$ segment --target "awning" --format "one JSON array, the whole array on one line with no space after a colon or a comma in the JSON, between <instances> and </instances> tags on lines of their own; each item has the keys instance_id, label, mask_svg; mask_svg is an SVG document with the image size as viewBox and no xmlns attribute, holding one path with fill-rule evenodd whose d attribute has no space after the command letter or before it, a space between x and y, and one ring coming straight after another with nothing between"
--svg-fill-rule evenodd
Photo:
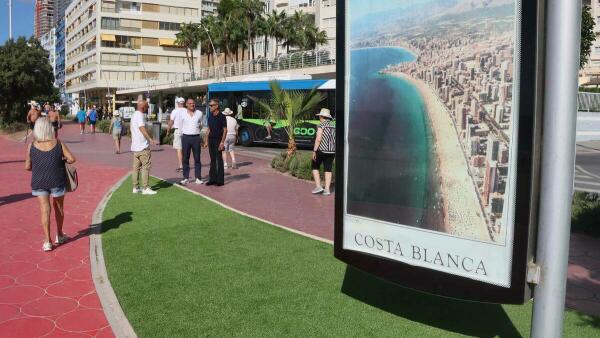
<instances>
[{"instance_id":1,"label":"awning","mask_svg":"<svg viewBox=\"0 0 600 338\"><path fill-rule=\"evenodd\" d=\"M111 34L101 34L101 40L104 41L109 41L116 42L116 36Z\"/></svg>"},{"instance_id":2,"label":"awning","mask_svg":"<svg viewBox=\"0 0 600 338\"><path fill-rule=\"evenodd\" d=\"M175 44L175 39L161 38L159 38L159 45L162 46L169 46L178 47L180 46Z\"/></svg>"}]
</instances>

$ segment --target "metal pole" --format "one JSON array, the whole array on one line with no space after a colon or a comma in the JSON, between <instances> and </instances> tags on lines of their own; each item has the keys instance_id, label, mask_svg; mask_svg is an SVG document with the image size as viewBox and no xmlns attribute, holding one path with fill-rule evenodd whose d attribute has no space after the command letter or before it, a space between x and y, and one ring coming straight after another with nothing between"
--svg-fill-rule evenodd
<instances>
[{"instance_id":1,"label":"metal pole","mask_svg":"<svg viewBox=\"0 0 600 338\"><path fill-rule=\"evenodd\" d=\"M534 302L531 335L535 338L550 338L562 336L569 246L575 151L576 120L581 18L582 5L581 0L547 0L546 15L546 37L544 102L541 187L536 262L541 267L541 279L534 292Z\"/></svg>"},{"instance_id":2,"label":"metal pole","mask_svg":"<svg viewBox=\"0 0 600 338\"><path fill-rule=\"evenodd\" d=\"M12 39L13 35L12 34L12 0L10 0L8 1L9 11L9 39Z\"/></svg>"}]
</instances>

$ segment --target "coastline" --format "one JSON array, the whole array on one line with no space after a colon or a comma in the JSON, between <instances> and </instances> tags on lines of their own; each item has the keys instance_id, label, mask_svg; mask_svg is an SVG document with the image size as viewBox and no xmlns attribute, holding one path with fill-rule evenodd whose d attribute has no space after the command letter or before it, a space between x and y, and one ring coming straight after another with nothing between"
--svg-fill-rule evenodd
<instances>
[{"instance_id":1,"label":"coastline","mask_svg":"<svg viewBox=\"0 0 600 338\"><path fill-rule=\"evenodd\" d=\"M434 149L437 156L438 178L441 185L440 191L442 195L443 207L443 226L446 232L457 236L487 241L491 240L488 233L486 222L481 213L479 202L468 172L468 167L452 120L448 114L446 109L431 88L424 82L400 72L389 72L389 74L409 82L417 88L424 102L427 115L434 137Z\"/></svg>"},{"instance_id":2,"label":"coastline","mask_svg":"<svg viewBox=\"0 0 600 338\"><path fill-rule=\"evenodd\" d=\"M350 51L366 50L373 49L401 49L407 52L416 59L418 58L418 54L416 50L414 50L407 46L406 46L405 46L383 45L385 46L380 46L360 47L349 47Z\"/></svg>"}]
</instances>

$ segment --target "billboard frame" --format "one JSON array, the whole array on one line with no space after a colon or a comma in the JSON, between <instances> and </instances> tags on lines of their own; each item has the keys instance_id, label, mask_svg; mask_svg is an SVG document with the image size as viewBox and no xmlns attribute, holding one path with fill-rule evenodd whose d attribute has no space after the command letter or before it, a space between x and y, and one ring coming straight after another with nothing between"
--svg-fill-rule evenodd
<instances>
[{"instance_id":1,"label":"billboard frame","mask_svg":"<svg viewBox=\"0 0 600 338\"><path fill-rule=\"evenodd\" d=\"M343 245L344 229L344 211L345 189L344 184L336 184L334 247L334 256L347 264L386 280L405 287L442 296L472 301L511 304L523 304L531 299L533 286L527 283L527 267L534 259L538 214L541 142L541 122L543 102L544 46L544 17L545 0L521 1L521 21L520 34L521 44L519 65L520 69L519 110L519 123L517 153L513 160L517 162L517 175L515 199L514 240L511 268L510 288L504 287L451 274L408 264L378 256L345 249ZM347 39L347 15L346 7L348 0L337 2L337 58L336 132L337 136L336 182L345 182L345 127L346 79L349 74L346 73Z\"/></svg>"}]
</instances>

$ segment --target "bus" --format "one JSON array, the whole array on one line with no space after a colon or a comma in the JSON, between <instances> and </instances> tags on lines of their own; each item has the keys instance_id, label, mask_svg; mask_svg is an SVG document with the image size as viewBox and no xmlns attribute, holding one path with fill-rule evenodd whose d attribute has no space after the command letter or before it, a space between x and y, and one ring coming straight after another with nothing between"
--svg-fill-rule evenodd
<instances>
[{"instance_id":1,"label":"bus","mask_svg":"<svg viewBox=\"0 0 600 338\"><path fill-rule=\"evenodd\" d=\"M208 84L208 98L219 100L221 109L230 108L233 112L240 125L238 142L243 146L260 145L287 145L288 137L284 127L286 120L274 121L269 121L259 105L253 101L250 97L268 100L271 94L270 81L250 81L246 82L225 82ZM318 91L324 94L324 100L315 107L314 111L307 112L302 118L303 120L294 131L295 136L298 147L313 147L315 138L317 125L320 121L314 116L322 108L329 108L333 116L335 112L335 80L282 80L278 81L283 90L309 91L316 87Z\"/></svg>"}]
</instances>

